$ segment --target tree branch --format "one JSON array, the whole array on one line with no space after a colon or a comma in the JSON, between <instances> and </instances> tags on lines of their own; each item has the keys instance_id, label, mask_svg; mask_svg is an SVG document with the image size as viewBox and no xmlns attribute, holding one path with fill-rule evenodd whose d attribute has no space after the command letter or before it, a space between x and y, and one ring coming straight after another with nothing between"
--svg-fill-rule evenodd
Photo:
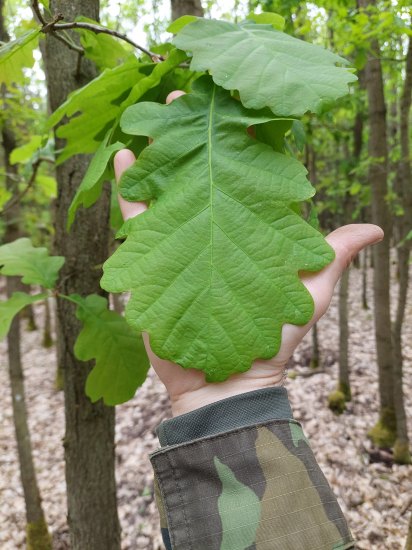
<instances>
[{"instance_id":1,"label":"tree branch","mask_svg":"<svg viewBox=\"0 0 412 550\"><path fill-rule=\"evenodd\" d=\"M85 53L83 49L61 35L58 31L61 31L75 29L84 29L95 33L96 34L107 34L123 40L150 57L155 63L164 60L163 57L155 53L136 43L126 35L116 30L112 30L97 24L82 22L76 22L58 23L65 18L62 13L56 13L50 21L45 20L39 6L38 0L32 0L32 8L35 14L42 26L40 31L45 34L50 33L58 39L66 44L69 48L82 54Z\"/></svg>"},{"instance_id":2,"label":"tree branch","mask_svg":"<svg viewBox=\"0 0 412 550\"><path fill-rule=\"evenodd\" d=\"M71 22L67 23L57 24L59 23L52 24L50 28L54 31L62 30L75 29L83 29L88 30L97 34L103 33L109 35L114 36L128 43L134 47L134 48L138 49L150 57L153 61L158 61L163 59L163 57L158 55L143 47L136 43L124 34L114 30L112 30L102 26L84 22Z\"/></svg>"}]
</instances>

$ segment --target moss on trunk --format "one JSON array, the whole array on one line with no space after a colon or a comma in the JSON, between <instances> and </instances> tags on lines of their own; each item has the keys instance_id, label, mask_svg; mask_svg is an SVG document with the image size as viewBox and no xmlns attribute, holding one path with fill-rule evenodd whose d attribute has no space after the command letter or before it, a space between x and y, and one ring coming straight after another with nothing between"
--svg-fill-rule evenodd
<instances>
[{"instance_id":1,"label":"moss on trunk","mask_svg":"<svg viewBox=\"0 0 412 550\"><path fill-rule=\"evenodd\" d=\"M27 538L27 550L52 550L52 541L49 533L47 527L46 523L44 519L41 519L36 522L28 523L26 528Z\"/></svg>"}]
</instances>

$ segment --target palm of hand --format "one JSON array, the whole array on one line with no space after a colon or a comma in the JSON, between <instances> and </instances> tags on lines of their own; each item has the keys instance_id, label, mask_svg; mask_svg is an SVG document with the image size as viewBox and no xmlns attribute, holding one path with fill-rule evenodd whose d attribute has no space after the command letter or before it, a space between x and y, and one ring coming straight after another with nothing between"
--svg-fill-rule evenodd
<instances>
[{"instance_id":1,"label":"palm of hand","mask_svg":"<svg viewBox=\"0 0 412 550\"><path fill-rule=\"evenodd\" d=\"M171 400L173 415L181 414L227 397L265 387L277 385L282 382L285 365L296 347L314 323L321 318L329 306L335 286L341 274L357 253L369 244L373 244L383 239L383 231L373 224L352 224L340 228L328 235L326 239L335 251L335 260L319 273L301 274L301 280L314 298L315 310L312 320L304 326L284 325L282 332L282 343L278 354L270 360L256 360L247 372L234 375L224 382L216 383L206 383L203 372L195 369L184 369L178 365L159 358L151 350L148 336L144 335L145 344L151 363L160 379L166 387ZM122 150L117 153L114 161L116 177L118 181L121 175L136 159L130 150ZM119 201L124 220L140 214L148 207L143 203L129 203L119 196ZM173 92L168 96L168 103L184 92Z\"/></svg>"}]
</instances>

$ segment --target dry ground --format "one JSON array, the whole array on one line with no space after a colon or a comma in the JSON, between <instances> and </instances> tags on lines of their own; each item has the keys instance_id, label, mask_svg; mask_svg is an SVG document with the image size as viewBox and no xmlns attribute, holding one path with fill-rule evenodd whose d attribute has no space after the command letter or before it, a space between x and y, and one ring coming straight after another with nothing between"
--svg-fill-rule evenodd
<instances>
[{"instance_id":1,"label":"dry ground","mask_svg":"<svg viewBox=\"0 0 412 550\"><path fill-rule=\"evenodd\" d=\"M358 544L359 550L401 550L405 542L410 509L400 515L412 493L412 468L405 466L388 466L381 463L369 464L367 432L377 419L378 399L372 312L361 310L360 273L353 268L351 274L350 315L351 340L350 347L353 399L344 415L336 418L326 406L327 395L336 387L338 338L336 296L328 313L319 324L319 335L326 372L308 377L299 376L286 382L297 419L301 421L323 470L339 499ZM158 446L153 428L169 414L166 393L153 373L132 401L117 408L117 472L119 511L123 533L123 550L156 550L162 547L158 532L158 520L153 498L152 472L147 455ZM55 365L55 349L46 350L41 347L41 331L24 333L24 365L26 376L26 392L35 460L44 507L56 550L69 549L66 521L65 490L62 441L64 430L63 395L54 391ZM6 349L4 343L0 345L0 386L2 390L0 414L0 550L16 550L24 548L24 501L20 484L6 364ZM408 301L405 327L405 388L409 421L412 417L412 300ZM305 371L310 353L310 339L309 335L295 353L293 370L298 373ZM43 312L40 305L35 311L41 324Z\"/></svg>"}]
</instances>

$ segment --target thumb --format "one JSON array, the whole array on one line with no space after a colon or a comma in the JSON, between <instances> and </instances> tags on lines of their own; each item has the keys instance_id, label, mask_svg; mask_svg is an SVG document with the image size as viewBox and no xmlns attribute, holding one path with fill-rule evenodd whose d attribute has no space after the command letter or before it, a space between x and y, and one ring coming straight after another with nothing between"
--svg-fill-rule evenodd
<instances>
[{"instance_id":1,"label":"thumb","mask_svg":"<svg viewBox=\"0 0 412 550\"><path fill-rule=\"evenodd\" d=\"M334 288L342 273L349 265L353 258L363 249L367 246L380 242L383 238L384 234L381 228L372 224L351 224L338 228L326 237L327 242L331 245L335 252L335 258L332 263L319 272L315 273L305 273L302 277L302 281L313 297L315 305L315 313L313 318L311 324L315 322L324 314L328 307L333 293Z\"/></svg>"},{"instance_id":2,"label":"thumb","mask_svg":"<svg viewBox=\"0 0 412 550\"><path fill-rule=\"evenodd\" d=\"M126 171L136 160L133 152L127 149L122 149L114 156L114 165L116 181L118 183L124 171ZM142 213L147 209L147 205L143 202L130 202L126 200L118 194L118 198L119 204L122 214L124 220L134 217Z\"/></svg>"},{"instance_id":3,"label":"thumb","mask_svg":"<svg viewBox=\"0 0 412 550\"><path fill-rule=\"evenodd\" d=\"M327 242L331 245L335 252L335 259L325 271L329 270L328 275L335 285L342 273L349 265L356 255L367 246L378 243L384 239L384 231L376 225L370 224L351 224L338 228L326 237Z\"/></svg>"}]
</instances>

